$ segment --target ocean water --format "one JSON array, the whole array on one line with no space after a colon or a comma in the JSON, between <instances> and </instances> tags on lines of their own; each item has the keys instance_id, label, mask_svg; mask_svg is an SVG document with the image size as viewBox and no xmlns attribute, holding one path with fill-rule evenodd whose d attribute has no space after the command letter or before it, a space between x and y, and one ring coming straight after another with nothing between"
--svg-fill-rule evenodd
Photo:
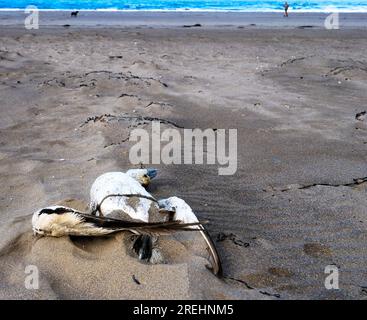
<instances>
[{"instance_id":1,"label":"ocean water","mask_svg":"<svg viewBox=\"0 0 367 320\"><path fill-rule=\"evenodd\" d=\"M23 9L30 5L34 5L40 9L49 9L66 10L70 9L89 10L158 10L162 11L169 10L173 10L180 11L185 10L208 11L277 11L282 10L284 1L274 0L208 0L204 1L196 0L181 0L177 1L173 0L0 0L0 9ZM367 0L323 0L305 1L301 0L295 1L289 1L291 11L308 11L329 12L334 11L357 12L367 12Z\"/></svg>"}]
</instances>

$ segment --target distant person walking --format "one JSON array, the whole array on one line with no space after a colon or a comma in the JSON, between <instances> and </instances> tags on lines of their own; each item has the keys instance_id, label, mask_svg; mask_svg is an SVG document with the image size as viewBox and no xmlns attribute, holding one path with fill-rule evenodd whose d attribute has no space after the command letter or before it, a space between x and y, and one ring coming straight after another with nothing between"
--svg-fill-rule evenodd
<instances>
[{"instance_id":1,"label":"distant person walking","mask_svg":"<svg viewBox=\"0 0 367 320\"><path fill-rule=\"evenodd\" d=\"M289 5L287 1L284 3L284 11L285 9L284 17L288 17L288 13Z\"/></svg>"}]
</instances>

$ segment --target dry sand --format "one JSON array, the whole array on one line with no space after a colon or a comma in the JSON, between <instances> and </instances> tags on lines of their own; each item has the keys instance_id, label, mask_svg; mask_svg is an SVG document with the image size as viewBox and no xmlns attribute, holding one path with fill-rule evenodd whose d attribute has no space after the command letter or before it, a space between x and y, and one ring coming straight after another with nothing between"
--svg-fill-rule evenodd
<instances>
[{"instance_id":1,"label":"dry sand","mask_svg":"<svg viewBox=\"0 0 367 320\"><path fill-rule=\"evenodd\" d=\"M367 90L366 31L284 30L184 28L156 29L73 29L53 28L30 31L10 27L0 30L0 186L0 251L1 279L0 298L65 298L178 299L191 298L216 299L365 298L367 285L366 252L367 199L365 183L353 184L353 179L366 177L367 122L354 119L356 113L367 109ZM162 238L160 244L167 257L167 264L151 266L142 264L127 254L124 245L128 239L122 234L98 239L32 238L30 216L36 209L67 199L80 199L86 203L91 182L102 172L129 169L128 151L131 144L126 139L132 127L150 128L150 122L110 121L105 117L85 123L88 118L105 114L149 116L169 120L185 128L238 128L238 172L230 177L217 176L217 166L197 165L158 166L159 174L149 189L157 197L176 195L188 201L200 218L210 220L209 230L222 256L225 278L219 281L207 269L203 244L193 234ZM340 269L340 290L325 290L324 267L335 263ZM24 267L30 264L38 266L40 273L40 290L26 290Z\"/></svg>"}]
</instances>

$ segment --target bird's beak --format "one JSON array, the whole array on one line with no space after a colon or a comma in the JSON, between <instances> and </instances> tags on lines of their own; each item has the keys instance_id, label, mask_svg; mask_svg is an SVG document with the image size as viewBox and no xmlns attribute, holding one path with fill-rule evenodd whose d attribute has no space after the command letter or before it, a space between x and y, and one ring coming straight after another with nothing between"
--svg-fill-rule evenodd
<instances>
[{"instance_id":1,"label":"bird's beak","mask_svg":"<svg viewBox=\"0 0 367 320\"><path fill-rule=\"evenodd\" d=\"M156 169L151 168L147 169L147 174L151 180L152 179L155 178L157 174L157 169Z\"/></svg>"}]
</instances>

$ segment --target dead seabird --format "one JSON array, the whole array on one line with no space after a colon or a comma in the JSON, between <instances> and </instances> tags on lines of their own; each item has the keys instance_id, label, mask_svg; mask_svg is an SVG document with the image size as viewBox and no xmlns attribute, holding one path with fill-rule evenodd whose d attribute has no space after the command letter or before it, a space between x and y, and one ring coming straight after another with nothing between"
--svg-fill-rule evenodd
<instances>
[{"instance_id":1,"label":"dead seabird","mask_svg":"<svg viewBox=\"0 0 367 320\"><path fill-rule=\"evenodd\" d=\"M152 222L164 222L163 214L167 214L167 210L159 208L158 202L144 187L157 175L157 170L153 169L132 169L125 172L110 172L103 174L96 179L91 188L90 195L90 208L93 213L99 216L108 216L112 214L123 214L124 218L147 223ZM154 263L164 262L163 256L156 245L159 237L153 237L142 232L135 241L133 245L133 250L138 256L140 260L145 260Z\"/></svg>"}]
</instances>

